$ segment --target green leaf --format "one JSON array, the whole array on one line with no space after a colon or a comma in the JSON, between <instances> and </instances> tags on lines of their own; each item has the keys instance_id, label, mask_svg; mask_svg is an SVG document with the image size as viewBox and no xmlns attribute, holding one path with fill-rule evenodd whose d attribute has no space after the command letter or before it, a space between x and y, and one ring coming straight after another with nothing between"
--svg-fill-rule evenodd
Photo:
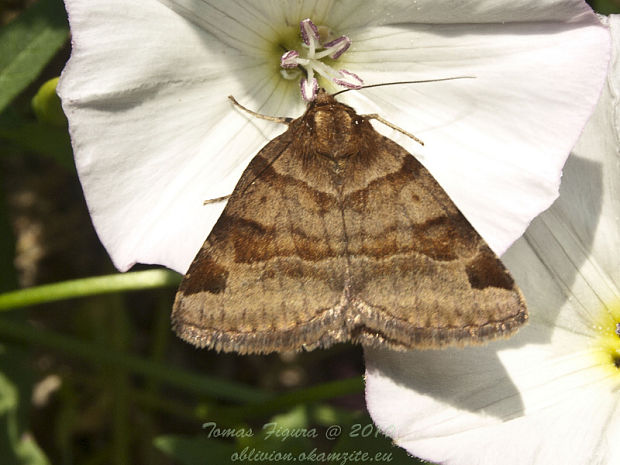
<instances>
[{"instance_id":1,"label":"green leaf","mask_svg":"<svg viewBox=\"0 0 620 465\"><path fill-rule=\"evenodd\" d=\"M40 0L16 19L0 30L0 112L23 90L36 79L43 68L63 45L67 39L69 30L63 5L59 0Z\"/></svg>"}]
</instances>

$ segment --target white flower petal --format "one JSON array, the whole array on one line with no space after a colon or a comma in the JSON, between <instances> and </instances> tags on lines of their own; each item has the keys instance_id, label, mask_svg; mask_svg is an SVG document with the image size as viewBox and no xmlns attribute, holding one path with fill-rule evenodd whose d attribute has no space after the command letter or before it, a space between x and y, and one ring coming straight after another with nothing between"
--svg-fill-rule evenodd
<instances>
[{"instance_id":1,"label":"white flower petal","mask_svg":"<svg viewBox=\"0 0 620 465\"><path fill-rule=\"evenodd\" d=\"M618 58L620 47L620 15L610 17L610 29L615 42L614 53L610 70L601 100L567 162L564 171L560 198L549 211L534 220L526 237L529 246L546 265L547 273L552 272L555 282L564 283L563 295L568 287L575 311L557 320L555 324L585 332L593 330L589 326L594 314L602 307L620 297L620 255L609 251L620 250L620 142L620 126L613 121L620 111L620 97L617 89L620 73L620 64ZM539 285L541 281L531 271L531 261L517 250L509 250L504 259L523 288L531 290L527 299L534 308L561 308L557 301L549 301L548 289ZM548 311L544 314L553 321Z\"/></svg>"},{"instance_id":2,"label":"white flower petal","mask_svg":"<svg viewBox=\"0 0 620 465\"><path fill-rule=\"evenodd\" d=\"M226 97L231 93L243 104L265 113L278 115L302 104L284 99L294 96L292 92L276 92L275 85L297 87L297 83L278 80L246 83L253 76L270 76L260 68L266 65L237 53L157 1L107 1L74 0L67 3L73 34L73 54L62 76L58 91L69 119L78 170L92 218L100 237L118 269L127 270L136 262L164 264L181 272L186 270L223 208L223 203L203 206L202 201L230 194L245 166L265 140L283 131L284 126L252 118L232 106ZM116 63L114 68L102 67L100 63ZM178 52L190 48L191 54Z\"/></svg>"},{"instance_id":3,"label":"white flower petal","mask_svg":"<svg viewBox=\"0 0 620 465\"><path fill-rule=\"evenodd\" d=\"M79 173L95 227L118 269L126 270L135 262L162 263L183 273L223 208L223 204L202 206L202 201L229 194L244 167L265 141L283 131L284 127L252 118L233 108L226 98L230 93L251 110L278 116L298 116L304 111L297 80L283 80L275 63L264 59L274 52L273 34L284 24L298 35L300 18L311 17L316 24L331 26L333 34L366 24L367 40L360 29L358 35L370 58L383 67L381 47L373 41L382 30L367 29L376 19L396 23L434 17L438 11L433 1L420 1L414 9L410 2L385 2L386 15L374 15L375 3L302 1L284 8L282 2L163 0L109 1L67 0L75 48L58 89L69 117ZM380 105L368 105L366 94L358 94L356 108L362 112L366 106L415 133L420 128L423 138L434 130L431 124L447 126L450 118L462 118L460 102L479 101L489 115L489 105L496 104L495 92L488 98L477 94L483 85L459 82L450 94L445 86L437 87L447 100L456 100L455 105L447 105L428 92L423 100L418 90L409 90L409 96L422 103L415 119L390 118L395 110L404 110L384 99L404 99L401 90L383 88L386 93L371 93ZM499 251L522 230L525 223L549 203L544 198L552 195L553 186L542 185L521 174L524 163L515 162L521 177L514 177L508 184L519 184L510 193L528 192L531 205L515 207L507 202L514 215L502 216L502 226L485 199L462 208L471 216L470 210L490 212L480 220L482 234L491 236L491 245ZM588 10L580 1L541 1L535 9L530 1L523 2L534 10L522 13L509 1L479 1L464 18L474 22L477 14L481 21L536 18L541 21L557 18L589 21ZM464 150L461 158L434 157L433 149L445 154L464 133L469 137L466 124L456 121L449 137L438 142L423 161L429 165L462 164L472 150ZM388 76L370 66L356 73L366 82L366 70L371 78L391 80L403 73L400 63L387 61ZM586 118L588 92L575 100L574 120ZM497 165L475 163L481 178L494 179ZM488 183L476 184L475 188L498 198L506 192ZM456 175L454 170L442 170L435 175L449 186ZM583 69L590 68L594 76L602 53L594 53ZM469 189L458 183L446 190L455 197ZM497 148L498 160L506 160L506 145L512 146L513 139ZM562 160L543 166L557 176ZM596 42L596 33L584 33L584 44ZM503 61L527 55L515 46L516 53ZM485 81L502 87L502 76ZM501 182L516 172L506 168ZM526 85L514 91L531 92L531 86ZM458 61L443 71L460 68ZM425 40L433 37L424 25ZM339 61L355 51L355 39L352 48ZM482 127L486 119L472 120ZM422 62L426 73L431 63ZM534 192L541 188L542 201ZM428 60L430 55L425 52L419 56ZM582 59L571 52L570 59ZM522 36L516 28L513 35Z\"/></svg>"},{"instance_id":4,"label":"white flower petal","mask_svg":"<svg viewBox=\"0 0 620 465\"><path fill-rule=\"evenodd\" d=\"M454 23L459 24L470 23L474 24L487 23L494 23L554 21L570 21L592 11L582 0L521 0L517 2L508 0L477 0L473 1L453 0L422 0L410 1L394 0L378 3L372 0L338 0L329 15L331 24L337 24L345 28L354 28L368 23L368 15L374 24L378 25L408 23L422 24L427 23L441 24Z\"/></svg>"},{"instance_id":5,"label":"white flower petal","mask_svg":"<svg viewBox=\"0 0 620 465\"><path fill-rule=\"evenodd\" d=\"M239 25L248 26L255 24L256 37L263 37L270 24L289 24L296 27L301 19L310 18L315 24L332 26L341 34L346 30L364 26L406 23L434 23L438 24L453 23L488 23L560 21L570 21L592 11L582 0L489 0L464 1L460 0L444 0L440 2L433 0L385 0L379 3L375 0L299 0L292 5L281 0L262 0L258 2L248 2L240 0L229 0L225 1L205 0L198 2L194 0L159 0L209 29L213 29L220 39L236 47L245 48L235 38Z\"/></svg>"},{"instance_id":6,"label":"white flower petal","mask_svg":"<svg viewBox=\"0 0 620 465\"><path fill-rule=\"evenodd\" d=\"M264 56L270 52L271 43L270 39L273 29L273 22L270 17L266 15L258 3L237 0L217 1L173 0L158 0L179 14L200 27L203 31L207 31L224 44L250 55Z\"/></svg>"},{"instance_id":7,"label":"white flower petal","mask_svg":"<svg viewBox=\"0 0 620 465\"><path fill-rule=\"evenodd\" d=\"M607 464L613 464L620 463L620 448L616 447L609 447L609 444L615 442L620 435L620 422L614 422L610 421L607 427L607 433L605 437L601 438L601 441L604 441L607 450L607 454L605 458ZM616 417L620 416L620 403L616 401L615 410L610 409L611 415L614 415Z\"/></svg>"},{"instance_id":8,"label":"white flower petal","mask_svg":"<svg viewBox=\"0 0 620 465\"><path fill-rule=\"evenodd\" d=\"M403 354L366 350L367 368L367 405L374 421L402 447L417 456L430 461L452 465L512 464L545 465L553 464L572 465L599 463L591 460L607 451L600 449L600 439L616 407L614 396L587 385L588 376L599 371L582 367L571 376L564 376L567 369L575 370L574 360L546 356L539 346L526 346L513 350L518 365L512 367L508 378L493 350L477 349L414 352Z\"/></svg>"},{"instance_id":9,"label":"white flower petal","mask_svg":"<svg viewBox=\"0 0 620 465\"><path fill-rule=\"evenodd\" d=\"M545 23L477 25L475 32L467 25L421 26L405 28L393 26L374 29L372 35L364 31L350 31L353 47L341 60L346 68L361 76L365 84L462 76L475 76L471 79L383 87L342 95L359 111L378 114L424 140L424 147L378 124L374 127L400 142L422 161L496 253L502 254L513 241L522 234L533 217L550 205L557 196L562 166L598 98L608 59L608 32L592 14L584 19L579 28L573 24Z\"/></svg>"},{"instance_id":10,"label":"white flower petal","mask_svg":"<svg viewBox=\"0 0 620 465\"><path fill-rule=\"evenodd\" d=\"M600 166L598 170L587 170L594 175L582 181L577 188L565 193L561 190L562 194L572 198L564 204L566 209L573 205L578 205L579 215L572 214L571 227L584 244L590 245L590 252L600 266L616 283L620 283L620 254L608 252L620 250L620 235L615 233L620 226L620 185L617 181L620 177L620 59L616 52L611 62L611 68L605 91L614 101L614 105L598 106L573 153L581 159L579 165L572 168L568 165L566 170L572 169L575 176L583 176L583 167L594 164ZM615 51L620 50L620 15L612 15L609 20ZM584 200L595 196L598 200L594 205L586 206ZM610 135L606 138L600 137L599 128L605 128ZM605 153L604 170L597 156L600 153ZM592 228L592 224L598 224L597 228Z\"/></svg>"},{"instance_id":11,"label":"white flower petal","mask_svg":"<svg viewBox=\"0 0 620 465\"><path fill-rule=\"evenodd\" d=\"M534 221L523 238L516 242L503 258L526 295L531 312L531 323L510 340L491 343L487 347L403 353L366 350L368 408L375 422L411 453L426 459L451 465L515 464L550 465L612 464L620 455L620 392L618 374L592 357L595 313L603 311L602 302L619 296L617 274L610 276L599 262L601 254L589 253L591 243L607 240L608 263L618 265L618 255L615 251L620 232L616 203L610 199L618 190L618 128L608 116L617 114L619 102L614 88L620 69L613 68L598 107L575 150L580 155L569 158L560 198L553 206ZM618 34L619 17L611 17L612 33Z\"/></svg>"}]
</instances>

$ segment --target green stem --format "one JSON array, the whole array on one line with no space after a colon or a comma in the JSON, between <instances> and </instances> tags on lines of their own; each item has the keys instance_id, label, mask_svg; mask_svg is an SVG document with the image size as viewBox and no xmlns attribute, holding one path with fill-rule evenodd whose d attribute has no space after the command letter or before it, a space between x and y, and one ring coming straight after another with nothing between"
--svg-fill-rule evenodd
<instances>
[{"instance_id":1,"label":"green stem","mask_svg":"<svg viewBox=\"0 0 620 465\"><path fill-rule=\"evenodd\" d=\"M0 294L0 311L8 310L31 305L78 297L134 290L175 286L179 284L181 278L177 273L167 270L155 269L145 271L133 272L72 280L8 292Z\"/></svg>"},{"instance_id":2,"label":"green stem","mask_svg":"<svg viewBox=\"0 0 620 465\"><path fill-rule=\"evenodd\" d=\"M252 402L263 402L272 397L272 394L237 383L196 374L188 371L175 368L168 364L157 363L129 354L116 351L104 346L83 342L51 331L35 328L30 325L19 324L2 317L0 321L0 338L15 341L19 341L34 345L42 346L68 354L74 357L84 359L92 363L124 368L138 374L151 378L197 393L224 400L243 403Z\"/></svg>"}]
</instances>

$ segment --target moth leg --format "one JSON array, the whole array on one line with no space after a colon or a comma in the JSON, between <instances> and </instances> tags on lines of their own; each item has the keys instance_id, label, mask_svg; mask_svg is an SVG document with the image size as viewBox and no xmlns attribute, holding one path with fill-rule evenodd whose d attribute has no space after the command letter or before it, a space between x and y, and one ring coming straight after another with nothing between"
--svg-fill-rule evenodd
<instances>
[{"instance_id":1,"label":"moth leg","mask_svg":"<svg viewBox=\"0 0 620 465\"><path fill-rule=\"evenodd\" d=\"M203 205L206 205L219 202L226 200L228 200L231 196L232 194L224 196L223 196L211 199L208 199L203 201Z\"/></svg>"},{"instance_id":2,"label":"moth leg","mask_svg":"<svg viewBox=\"0 0 620 465\"><path fill-rule=\"evenodd\" d=\"M254 116L258 118L270 121L289 125L288 124L293 121L293 118L287 117L277 117L266 115L261 114L253 111L239 104L233 96L228 96L232 103L241 109Z\"/></svg>"},{"instance_id":3,"label":"moth leg","mask_svg":"<svg viewBox=\"0 0 620 465\"><path fill-rule=\"evenodd\" d=\"M398 131L412 139L417 142L424 147L424 142L412 134L397 126L384 119L384 118L377 114L366 114L361 116L368 119L374 119L393 129Z\"/></svg>"}]
</instances>

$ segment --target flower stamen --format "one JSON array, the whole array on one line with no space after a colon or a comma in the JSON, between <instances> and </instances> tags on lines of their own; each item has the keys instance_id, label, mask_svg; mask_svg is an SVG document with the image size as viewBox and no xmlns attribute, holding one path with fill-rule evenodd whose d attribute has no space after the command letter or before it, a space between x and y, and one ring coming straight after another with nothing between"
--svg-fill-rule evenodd
<instances>
[{"instance_id":1,"label":"flower stamen","mask_svg":"<svg viewBox=\"0 0 620 465\"><path fill-rule=\"evenodd\" d=\"M311 101L315 99L318 92L319 86L315 73L324 78L340 86L355 89L362 88L363 80L355 74L344 69L335 69L320 60L326 57L336 60L351 46L351 40L346 36L341 36L322 45L318 27L309 19L305 19L299 23L303 42L300 48L304 51L305 57L301 56L298 50L290 50L281 55L281 74L286 79L295 79L299 76L301 67L305 72L305 77L300 78L300 85L302 98L307 101Z\"/></svg>"}]
</instances>

